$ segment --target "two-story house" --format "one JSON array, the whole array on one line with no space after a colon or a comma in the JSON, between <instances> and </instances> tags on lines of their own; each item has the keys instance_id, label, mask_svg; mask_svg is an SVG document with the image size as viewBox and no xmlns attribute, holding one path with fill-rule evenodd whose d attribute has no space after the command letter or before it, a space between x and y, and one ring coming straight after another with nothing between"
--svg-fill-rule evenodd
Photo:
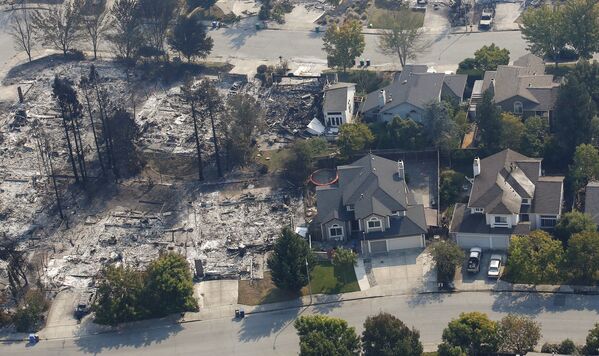
<instances>
[{"instance_id":1,"label":"two-story house","mask_svg":"<svg viewBox=\"0 0 599 356\"><path fill-rule=\"evenodd\" d=\"M476 158L473 163L473 178L468 204L456 204L454 210L450 227L450 234L455 238L458 245L464 248L479 247L486 249L506 250L509 245L510 237L515 234L526 234L535 229L552 229L561 215L563 202L563 176L542 176L541 159L530 158L512 150L507 149L483 159Z\"/></svg>"},{"instance_id":2,"label":"two-story house","mask_svg":"<svg viewBox=\"0 0 599 356\"><path fill-rule=\"evenodd\" d=\"M314 222L319 227L323 240L344 241L354 238L361 242L363 253L370 254L410 248L423 248L425 244L425 235L427 228L423 204L417 204L412 193L406 184L404 165L402 161L397 162L371 154L369 154L351 164L337 167L337 179L334 184L318 187L316 191L317 205L317 215Z\"/></svg>"},{"instance_id":3,"label":"two-story house","mask_svg":"<svg viewBox=\"0 0 599 356\"><path fill-rule=\"evenodd\" d=\"M324 87L323 113L324 123L326 127L338 127L344 124L353 122L355 88L356 84L350 83L339 82L337 83L328 85Z\"/></svg>"},{"instance_id":4,"label":"two-story house","mask_svg":"<svg viewBox=\"0 0 599 356\"><path fill-rule=\"evenodd\" d=\"M554 81L553 76L545 74L545 65L542 59L532 54L528 54L516 60L512 65L499 65L496 71L486 71L483 79L475 82L470 104L470 112L476 112L476 106L482 99L482 95L487 91L491 92L495 104L503 111L526 117L535 115L551 119L559 88L559 83Z\"/></svg>"},{"instance_id":5,"label":"two-story house","mask_svg":"<svg viewBox=\"0 0 599 356\"><path fill-rule=\"evenodd\" d=\"M427 104L444 100L450 101L456 104L461 104L463 97L467 79L466 75L438 73L431 72L427 65L406 65L400 74L396 76L391 84L377 91L368 94L360 107L360 111L366 120L371 121L378 120L388 122L398 116L404 119L411 119L417 122L421 122Z\"/></svg>"}]
</instances>

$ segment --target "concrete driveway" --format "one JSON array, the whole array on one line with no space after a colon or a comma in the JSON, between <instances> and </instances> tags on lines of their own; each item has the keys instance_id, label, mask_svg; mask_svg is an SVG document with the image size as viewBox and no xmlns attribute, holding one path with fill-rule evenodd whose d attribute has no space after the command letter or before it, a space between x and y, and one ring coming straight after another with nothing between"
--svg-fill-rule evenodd
<instances>
[{"instance_id":1,"label":"concrete driveway","mask_svg":"<svg viewBox=\"0 0 599 356\"><path fill-rule=\"evenodd\" d=\"M465 250L465 255L466 257L462 266L461 281L456 281L456 287L465 290L492 289L497 283L497 279L488 278L487 274L491 255L498 254L502 256L502 265L505 265L507 257L504 251L483 251L480 269L478 273L471 273L467 271L467 259L469 252Z\"/></svg>"},{"instance_id":2,"label":"concrete driveway","mask_svg":"<svg viewBox=\"0 0 599 356\"><path fill-rule=\"evenodd\" d=\"M195 285L194 286L196 297L198 297L200 308L209 308L237 304L238 294L238 280L211 280L209 281L203 281Z\"/></svg>"},{"instance_id":3,"label":"concrete driveway","mask_svg":"<svg viewBox=\"0 0 599 356\"><path fill-rule=\"evenodd\" d=\"M389 255L373 256L371 259L371 278L380 289L385 292L404 292L425 290L436 287L436 272L433 266L432 258L427 250L417 249L398 251L387 254Z\"/></svg>"}]
</instances>

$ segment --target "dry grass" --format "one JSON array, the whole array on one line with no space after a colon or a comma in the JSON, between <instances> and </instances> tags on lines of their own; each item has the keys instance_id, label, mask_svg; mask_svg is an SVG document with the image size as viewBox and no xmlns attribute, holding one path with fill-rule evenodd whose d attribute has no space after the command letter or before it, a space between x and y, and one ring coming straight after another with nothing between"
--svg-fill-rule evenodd
<instances>
[{"instance_id":1,"label":"dry grass","mask_svg":"<svg viewBox=\"0 0 599 356\"><path fill-rule=\"evenodd\" d=\"M299 294L286 292L279 289L274 285L270 277L270 272L265 272L263 280L257 279L252 281L244 280L239 281L238 290L238 304L253 305L280 302L294 299L300 296Z\"/></svg>"},{"instance_id":2,"label":"dry grass","mask_svg":"<svg viewBox=\"0 0 599 356\"><path fill-rule=\"evenodd\" d=\"M403 11L410 11L418 17L419 23L419 27L423 26L425 14L424 12L417 11L413 11L409 9L395 10L386 9L377 7L374 3L367 9L368 19L368 24L374 28L383 29L388 27L385 23L385 16L390 15L394 13L399 13Z\"/></svg>"}]
</instances>

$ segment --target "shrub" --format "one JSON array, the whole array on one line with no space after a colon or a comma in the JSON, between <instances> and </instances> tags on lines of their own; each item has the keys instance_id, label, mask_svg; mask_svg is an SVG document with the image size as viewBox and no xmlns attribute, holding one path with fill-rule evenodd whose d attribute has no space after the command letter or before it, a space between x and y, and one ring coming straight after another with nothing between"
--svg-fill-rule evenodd
<instances>
[{"instance_id":1,"label":"shrub","mask_svg":"<svg viewBox=\"0 0 599 356\"><path fill-rule=\"evenodd\" d=\"M12 320L18 332L33 332L39 330L43 324L44 316L44 312L48 309L49 304L43 293L41 291L34 289L30 289L24 297L22 302L13 316Z\"/></svg>"}]
</instances>

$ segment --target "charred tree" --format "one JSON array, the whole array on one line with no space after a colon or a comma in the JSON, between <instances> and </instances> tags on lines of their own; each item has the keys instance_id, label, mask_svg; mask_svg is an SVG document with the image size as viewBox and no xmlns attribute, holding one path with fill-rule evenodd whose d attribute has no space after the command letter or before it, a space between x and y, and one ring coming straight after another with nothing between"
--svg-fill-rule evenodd
<instances>
[{"instance_id":1,"label":"charred tree","mask_svg":"<svg viewBox=\"0 0 599 356\"><path fill-rule=\"evenodd\" d=\"M92 108L90 88L90 83L88 78L82 77L80 82L80 86L84 94L86 102L87 110L91 125L92 131L93 136L99 163L104 177L106 174L105 167L103 161L99 143L95 125Z\"/></svg>"},{"instance_id":2,"label":"charred tree","mask_svg":"<svg viewBox=\"0 0 599 356\"><path fill-rule=\"evenodd\" d=\"M215 156L217 167L219 177L223 177L223 174L220 156L217 134L216 135L215 119L216 113L221 112L224 108L222 100L217 90L209 80L203 80L200 84L198 90L198 101L207 111L210 119L215 152Z\"/></svg>"}]
</instances>

